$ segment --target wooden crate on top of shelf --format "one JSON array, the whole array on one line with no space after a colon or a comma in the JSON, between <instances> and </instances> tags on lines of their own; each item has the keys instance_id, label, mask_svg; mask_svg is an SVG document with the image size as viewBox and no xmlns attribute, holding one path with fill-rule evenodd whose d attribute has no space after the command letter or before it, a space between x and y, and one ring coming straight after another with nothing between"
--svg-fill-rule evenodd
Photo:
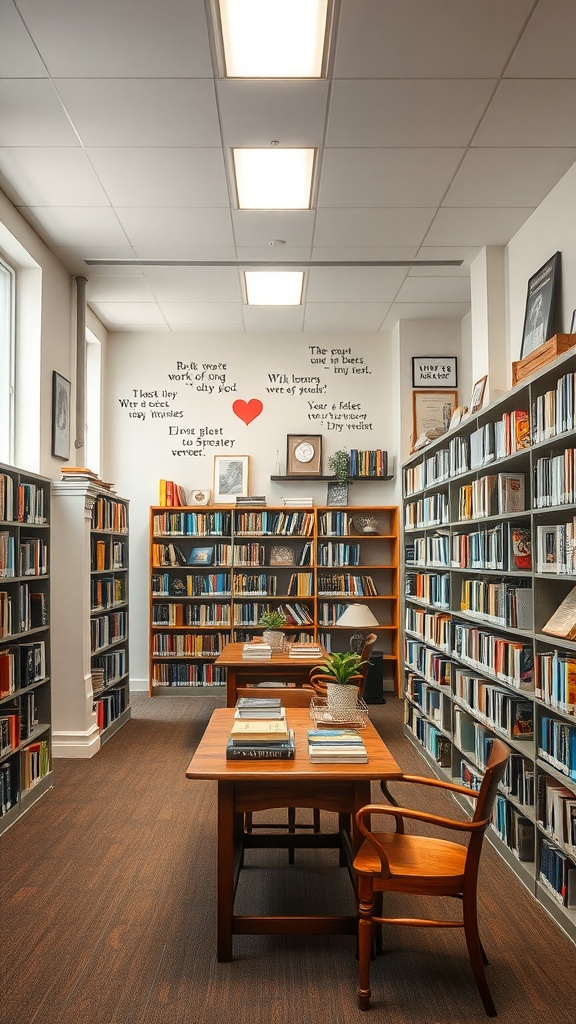
<instances>
[{"instance_id":1,"label":"wooden crate on top of shelf","mask_svg":"<svg viewBox=\"0 0 576 1024\"><path fill-rule=\"evenodd\" d=\"M576 345L576 334L557 334L541 345L522 359L512 363L512 383L515 385L543 368L557 357Z\"/></svg>"}]
</instances>

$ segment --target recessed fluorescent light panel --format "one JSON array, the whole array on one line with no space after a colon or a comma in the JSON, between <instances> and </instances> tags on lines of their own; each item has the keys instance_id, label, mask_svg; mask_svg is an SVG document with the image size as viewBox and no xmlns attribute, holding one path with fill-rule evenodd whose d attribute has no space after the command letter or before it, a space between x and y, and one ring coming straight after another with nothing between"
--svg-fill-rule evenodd
<instances>
[{"instance_id":1,"label":"recessed fluorescent light panel","mask_svg":"<svg viewBox=\"0 0 576 1024\"><path fill-rule=\"evenodd\" d=\"M262 78L318 78L322 76L328 0L219 0L220 15L227 77Z\"/></svg>"},{"instance_id":2,"label":"recessed fluorescent light panel","mask_svg":"<svg viewBox=\"0 0 576 1024\"><path fill-rule=\"evenodd\" d=\"M302 300L304 273L300 271L244 271L248 305L300 305Z\"/></svg>"},{"instance_id":3,"label":"recessed fluorescent light panel","mask_svg":"<svg viewBox=\"0 0 576 1024\"><path fill-rule=\"evenodd\" d=\"M309 209L311 202L311 191L315 149L291 149L271 148L269 149L232 149L239 209Z\"/></svg>"}]
</instances>

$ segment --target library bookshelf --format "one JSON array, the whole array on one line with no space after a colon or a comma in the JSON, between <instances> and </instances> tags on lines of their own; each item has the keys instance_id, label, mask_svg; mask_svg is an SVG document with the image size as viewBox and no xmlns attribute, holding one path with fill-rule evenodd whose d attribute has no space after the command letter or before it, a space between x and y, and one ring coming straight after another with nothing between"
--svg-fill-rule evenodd
<instances>
[{"instance_id":1,"label":"library bookshelf","mask_svg":"<svg viewBox=\"0 0 576 1024\"><path fill-rule=\"evenodd\" d=\"M511 749L509 766L498 796L489 837L504 859L570 938L576 942L576 642L568 639L569 624L553 635L546 631L549 620L576 584L576 355L568 352L407 460L403 467L403 659L406 732L436 773L475 787L483 771L494 736L503 737Z\"/></svg>"},{"instance_id":2,"label":"library bookshelf","mask_svg":"<svg viewBox=\"0 0 576 1024\"><path fill-rule=\"evenodd\" d=\"M51 750L50 587L50 483L48 479L0 464L0 833L4 832L52 786Z\"/></svg>"},{"instance_id":3,"label":"library bookshelf","mask_svg":"<svg viewBox=\"0 0 576 1024\"><path fill-rule=\"evenodd\" d=\"M89 758L130 718L129 665L129 609L128 502L92 481L75 479L53 483L53 541L55 553L52 592L54 613L53 650L53 736L54 756Z\"/></svg>"},{"instance_id":4,"label":"library bookshelf","mask_svg":"<svg viewBox=\"0 0 576 1024\"><path fill-rule=\"evenodd\" d=\"M320 640L328 650L343 650L349 646L351 630L336 625L336 620L349 603L366 603L378 621L376 651L382 655L384 677L398 686L398 510L396 506L296 507L287 506L243 507L219 505L181 508L153 506L150 511L150 694L201 687L225 687L226 671L213 663L227 642L247 641L263 633L258 621L263 610L281 608L289 617L285 631L289 640ZM354 525L369 516L374 533L366 534Z\"/></svg>"}]
</instances>

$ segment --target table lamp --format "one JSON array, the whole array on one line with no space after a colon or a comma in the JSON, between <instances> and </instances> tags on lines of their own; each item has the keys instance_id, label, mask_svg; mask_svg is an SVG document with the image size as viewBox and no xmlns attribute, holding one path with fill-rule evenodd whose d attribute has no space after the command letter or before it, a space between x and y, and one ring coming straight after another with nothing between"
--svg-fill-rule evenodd
<instances>
[{"instance_id":1,"label":"table lamp","mask_svg":"<svg viewBox=\"0 0 576 1024\"><path fill-rule=\"evenodd\" d=\"M367 634L373 626L378 626L379 622L373 614L368 606L363 604L350 604L336 621L335 625L353 629L350 639L350 649L356 653L360 654L364 646Z\"/></svg>"}]
</instances>

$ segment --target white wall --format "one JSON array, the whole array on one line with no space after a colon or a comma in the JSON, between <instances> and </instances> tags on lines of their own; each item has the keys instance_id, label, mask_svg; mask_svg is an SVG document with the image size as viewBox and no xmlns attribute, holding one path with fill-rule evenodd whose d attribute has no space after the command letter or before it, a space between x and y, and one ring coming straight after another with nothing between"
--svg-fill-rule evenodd
<instances>
[{"instance_id":1,"label":"white wall","mask_svg":"<svg viewBox=\"0 0 576 1024\"><path fill-rule=\"evenodd\" d=\"M520 358L520 354L528 280L556 251L561 251L561 281L559 331L565 333L569 332L573 310L576 306L576 240L575 223L576 201L576 162L513 238L507 248L508 276L508 291L509 387L511 383L511 362Z\"/></svg>"},{"instance_id":2,"label":"white wall","mask_svg":"<svg viewBox=\"0 0 576 1024\"><path fill-rule=\"evenodd\" d=\"M211 334L205 338L198 333L164 334L115 333L109 335L105 384L105 478L114 481L119 494L131 500L130 588L131 622L131 674L135 685L147 685L148 619L148 509L158 503L158 479L172 479L186 488L212 488L214 454L250 455L250 493L266 495L269 504L280 503L283 496L311 495L317 504L326 503L326 483L271 482L270 476L276 474L278 455L282 475L286 467L286 438L288 433L313 433L323 435L324 473L329 473L328 456L341 447L363 449L384 448L397 457L393 404L397 392L389 335L352 334L332 336ZM352 485L350 500L355 504L396 504L394 482ZM236 401L247 403L254 398L262 403L262 412L247 424L232 409Z\"/></svg>"}]
</instances>

